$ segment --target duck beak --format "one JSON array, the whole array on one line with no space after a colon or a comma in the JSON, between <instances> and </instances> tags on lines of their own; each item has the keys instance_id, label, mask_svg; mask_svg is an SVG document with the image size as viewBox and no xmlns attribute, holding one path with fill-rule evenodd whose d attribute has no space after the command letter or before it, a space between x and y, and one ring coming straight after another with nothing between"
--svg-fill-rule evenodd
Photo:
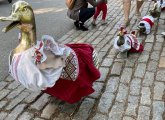
<instances>
[{"instance_id":1,"label":"duck beak","mask_svg":"<svg viewBox=\"0 0 165 120\"><path fill-rule=\"evenodd\" d=\"M7 17L0 17L0 21L11 21L11 23L9 25L2 29L2 32L6 32L5 33L12 29L20 24L20 22L18 21L20 21L19 17L13 16L14 15Z\"/></svg>"}]
</instances>

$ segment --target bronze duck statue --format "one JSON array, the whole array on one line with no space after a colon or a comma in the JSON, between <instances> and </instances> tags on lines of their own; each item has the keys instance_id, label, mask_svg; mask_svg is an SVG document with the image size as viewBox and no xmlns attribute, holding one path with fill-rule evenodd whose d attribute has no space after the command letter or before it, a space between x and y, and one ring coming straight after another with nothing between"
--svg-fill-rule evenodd
<instances>
[{"instance_id":1,"label":"bronze duck statue","mask_svg":"<svg viewBox=\"0 0 165 120\"><path fill-rule=\"evenodd\" d=\"M68 44L64 45L56 43L51 36L45 35L40 39L42 40L37 41L36 36L36 31L35 18L32 7L28 3L24 1L18 1L12 5L12 11L10 16L6 17L0 17L0 21L11 21L11 23L1 31L6 32L16 27L20 29L20 40L19 44L16 48L11 51L10 58L9 67L9 71L11 75L15 80L19 82L27 88L34 91L36 90L40 90L46 93L65 101L69 103L73 103L78 102L81 98L90 94L94 92L94 90L92 87L92 83L100 77L100 73L98 69L99 64L96 52L92 46L88 44Z\"/></svg>"},{"instance_id":2,"label":"bronze duck statue","mask_svg":"<svg viewBox=\"0 0 165 120\"><path fill-rule=\"evenodd\" d=\"M21 36L19 45L12 51L11 56L14 56L12 55L26 50L32 46L36 44L36 32L35 19L34 15L32 11L32 8L27 4L29 3L23 2L19 2L14 4L13 3L12 8L11 15L8 17L0 17L0 20L3 21L11 21L11 24L10 24L2 30L2 31L6 33L7 32L15 27L17 27L21 30L20 31Z\"/></svg>"}]
</instances>

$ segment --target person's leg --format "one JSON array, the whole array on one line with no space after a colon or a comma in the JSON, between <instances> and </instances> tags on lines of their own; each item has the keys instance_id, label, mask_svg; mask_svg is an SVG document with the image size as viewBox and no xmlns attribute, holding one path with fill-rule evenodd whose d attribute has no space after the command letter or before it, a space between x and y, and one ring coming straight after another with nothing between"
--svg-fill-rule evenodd
<instances>
[{"instance_id":1,"label":"person's leg","mask_svg":"<svg viewBox=\"0 0 165 120\"><path fill-rule=\"evenodd\" d=\"M143 0L136 0L136 13L137 17L141 17L140 9L143 3Z\"/></svg>"},{"instance_id":2,"label":"person's leg","mask_svg":"<svg viewBox=\"0 0 165 120\"><path fill-rule=\"evenodd\" d=\"M94 15L93 19L97 19L97 18L101 11L100 7L98 7L97 6L96 11Z\"/></svg>"},{"instance_id":3,"label":"person's leg","mask_svg":"<svg viewBox=\"0 0 165 120\"><path fill-rule=\"evenodd\" d=\"M131 5L131 0L123 0L123 4L124 16L124 23L125 27L128 26L129 22L129 17Z\"/></svg>"},{"instance_id":4,"label":"person's leg","mask_svg":"<svg viewBox=\"0 0 165 120\"><path fill-rule=\"evenodd\" d=\"M95 8L83 8L81 10L80 8L79 18L79 22L80 20L83 24L84 23L90 18L94 15L95 11Z\"/></svg>"},{"instance_id":5,"label":"person's leg","mask_svg":"<svg viewBox=\"0 0 165 120\"><path fill-rule=\"evenodd\" d=\"M107 11L107 5L106 4L102 4L102 13L103 11L102 20L102 25L108 23L104 20L106 19Z\"/></svg>"},{"instance_id":6,"label":"person's leg","mask_svg":"<svg viewBox=\"0 0 165 120\"><path fill-rule=\"evenodd\" d=\"M106 19L107 11L107 5L106 4L102 4L102 12L103 10L102 20L105 20Z\"/></svg>"},{"instance_id":7,"label":"person's leg","mask_svg":"<svg viewBox=\"0 0 165 120\"><path fill-rule=\"evenodd\" d=\"M96 11L93 18L92 25L96 25L96 20L101 11L101 9L99 5L96 7Z\"/></svg>"},{"instance_id":8,"label":"person's leg","mask_svg":"<svg viewBox=\"0 0 165 120\"><path fill-rule=\"evenodd\" d=\"M95 11L95 8L83 8L81 9L80 10L79 17L80 25L80 29L84 31L87 31L88 30L84 25L85 22L94 15Z\"/></svg>"},{"instance_id":9,"label":"person's leg","mask_svg":"<svg viewBox=\"0 0 165 120\"><path fill-rule=\"evenodd\" d=\"M79 21L76 20L74 23L74 24L77 30L78 28L78 31L80 26L79 25Z\"/></svg>"}]
</instances>

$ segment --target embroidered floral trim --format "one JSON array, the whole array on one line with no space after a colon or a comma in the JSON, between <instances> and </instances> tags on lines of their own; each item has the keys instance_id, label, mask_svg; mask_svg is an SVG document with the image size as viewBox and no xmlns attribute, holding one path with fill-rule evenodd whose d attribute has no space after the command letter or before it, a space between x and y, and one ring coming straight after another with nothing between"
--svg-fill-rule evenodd
<instances>
[{"instance_id":1,"label":"embroidered floral trim","mask_svg":"<svg viewBox=\"0 0 165 120\"><path fill-rule=\"evenodd\" d=\"M140 46L140 44L136 37L132 35L131 37L133 38L130 38L130 36L127 36L129 39L131 43L131 47L137 50L139 50Z\"/></svg>"},{"instance_id":2,"label":"embroidered floral trim","mask_svg":"<svg viewBox=\"0 0 165 120\"><path fill-rule=\"evenodd\" d=\"M64 79L71 80L75 81L77 79L79 72L79 68L78 59L76 53L69 47L65 45L59 44L56 43L52 37L46 35L42 37L41 41L38 41L36 46L34 47L35 49L33 59L34 57L34 61L36 65L39 64L40 64L46 60L47 58L46 54L44 53L45 49L47 52L47 50L51 51L54 55L58 56L62 56L65 60L65 66L62 71L60 78Z\"/></svg>"},{"instance_id":3,"label":"embroidered floral trim","mask_svg":"<svg viewBox=\"0 0 165 120\"><path fill-rule=\"evenodd\" d=\"M45 54L44 50L49 51L51 51L54 55L63 56L65 48L60 46L59 44L54 41L53 37L47 35L43 35L40 41L37 41L37 45L34 46L35 49L34 54L32 57L33 57L34 61L34 62L36 65L39 64L43 63L47 58L46 54Z\"/></svg>"},{"instance_id":4,"label":"embroidered floral trim","mask_svg":"<svg viewBox=\"0 0 165 120\"><path fill-rule=\"evenodd\" d=\"M63 69L62 73L60 77L60 78L64 79L71 80L75 81L77 79L79 72L78 57L77 59L76 53L72 50L71 49L69 56L67 56L65 61L66 65Z\"/></svg>"},{"instance_id":5,"label":"embroidered floral trim","mask_svg":"<svg viewBox=\"0 0 165 120\"><path fill-rule=\"evenodd\" d=\"M36 64L40 64L43 59L43 55L41 51L41 50L43 46L43 42L40 42L39 47L40 48L35 47L34 56L33 56L35 64L38 65Z\"/></svg>"}]
</instances>

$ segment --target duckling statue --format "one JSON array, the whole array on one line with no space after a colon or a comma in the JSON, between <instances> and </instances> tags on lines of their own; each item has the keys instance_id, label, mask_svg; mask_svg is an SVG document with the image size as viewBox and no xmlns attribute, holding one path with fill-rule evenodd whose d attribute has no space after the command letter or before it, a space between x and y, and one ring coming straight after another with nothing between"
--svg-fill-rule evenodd
<instances>
[{"instance_id":1,"label":"duckling statue","mask_svg":"<svg viewBox=\"0 0 165 120\"><path fill-rule=\"evenodd\" d=\"M1 31L7 32L17 26L20 30L20 40L19 44L16 48L11 51L9 58L9 71L12 77L23 85L28 89L35 91L40 90L44 92L60 99L69 103L74 103L80 101L82 97L86 96L94 92L94 90L92 87L93 82L100 78L100 73L98 69L99 64L98 59L96 53L91 45L85 44L69 44L63 45L58 43L54 41L53 37L46 35L42 36L41 40L37 41L36 38L36 30L35 19L32 7L28 3L24 1L18 1L12 5L12 11L10 17L0 17L0 21L11 21L11 23Z\"/></svg>"},{"instance_id":2,"label":"duckling statue","mask_svg":"<svg viewBox=\"0 0 165 120\"><path fill-rule=\"evenodd\" d=\"M152 28L154 24L154 20L155 18L159 18L160 16L160 14L161 10L159 5L157 4L159 3L155 3L154 6L154 8L148 12L150 12L150 14L145 16L144 16L140 22L139 21L138 29L140 33L146 34L150 34Z\"/></svg>"},{"instance_id":3,"label":"duckling statue","mask_svg":"<svg viewBox=\"0 0 165 120\"><path fill-rule=\"evenodd\" d=\"M115 38L114 43L114 49L115 47L118 51L122 52L126 52L133 53L137 52L141 53L143 50L143 45L140 43L135 35L135 31L130 32L132 33L127 33L127 31L122 27L121 26L118 36Z\"/></svg>"},{"instance_id":4,"label":"duckling statue","mask_svg":"<svg viewBox=\"0 0 165 120\"><path fill-rule=\"evenodd\" d=\"M161 11L164 11L165 9L165 0L156 0L156 1L159 7L160 6L161 7Z\"/></svg>"}]
</instances>

